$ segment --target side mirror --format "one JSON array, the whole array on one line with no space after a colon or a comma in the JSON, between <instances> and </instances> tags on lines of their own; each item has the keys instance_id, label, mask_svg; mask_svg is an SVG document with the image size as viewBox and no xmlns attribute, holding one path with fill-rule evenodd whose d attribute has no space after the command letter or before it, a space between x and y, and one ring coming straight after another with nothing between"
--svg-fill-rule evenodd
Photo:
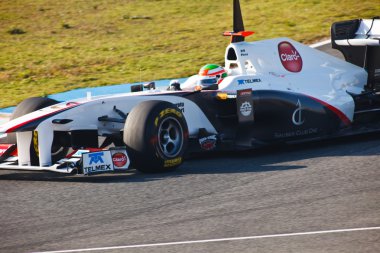
<instances>
[{"instance_id":1,"label":"side mirror","mask_svg":"<svg viewBox=\"0 0 380 253\"><path fill-rule=\"evenodd\" d=\"M154 90L156 88L155 83L156 82L150 82L148 83L135 85L131 86L131 92L139 92L145 90L143 89Z\"/></svg>"},{"instance_id":2,"label":"side mirror","mask_svg":"<svg viewBox=\"0 0 380 253\"><path fill-rule=\"evenodd\" d=\"M155 82L150 82L148 83L147 83L143 85L145 89L152 90L156 89Z\"/></svg>"},{"instance_id":3,"label":"side mirror","mask_svg":"<svg viewBox=\"0 0 380 253\"><path fill-rule=\"evenodd\" d=\"M173 83L172 81L167 89L168 90L175 91L179 91L181 90L180 83L178 81L174 81Z\"/></svg>"},{"instance_id":4,"label":"side mirror","mask_svg":"<svg viewBox=\"0 0 380 253\"><path fill-rule=\"evenodd\" d=\"M140 85L132 85L131 88L131 92L138 92L143 91L143 87L144 88L142 84L138 84Z\"/></svg>"}]
</instances>

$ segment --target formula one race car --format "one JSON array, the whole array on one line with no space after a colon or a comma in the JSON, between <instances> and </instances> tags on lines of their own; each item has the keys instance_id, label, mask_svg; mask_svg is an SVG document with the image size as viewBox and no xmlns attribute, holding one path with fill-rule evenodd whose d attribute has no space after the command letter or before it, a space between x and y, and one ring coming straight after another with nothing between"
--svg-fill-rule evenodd
<instances>
[{"instance_id":1,"label":"formula one race car","mask_svg":"<svg viewBox=\"0 0 380 253\"><path fill-rule=\"evenodd\" d=\"M245 31L239 1L234 0L234 30L223 34L232 38L226 50L224 68L212 65L205 66L198 75L191 77L182 86L174 81L167 90L155 89L153 82L145 87L138 85L132 87L132 92L118 95L91 97L60 103L48 98L30 98L19 104L13 113L10 121L0 126L0 135L4 144L0 144L0 168L16 170L39 170L86 174L124 170L133 167L144 172L154 172L170 170L181 165L186 155L193 152L248 149L276 143L296 143L377 131L380 129L380 19L352 20L332 24L332 45L344 54L346 62L287 38L281 38L245 43L244 38L254 32Z\"/></svg>"}]
</instances>

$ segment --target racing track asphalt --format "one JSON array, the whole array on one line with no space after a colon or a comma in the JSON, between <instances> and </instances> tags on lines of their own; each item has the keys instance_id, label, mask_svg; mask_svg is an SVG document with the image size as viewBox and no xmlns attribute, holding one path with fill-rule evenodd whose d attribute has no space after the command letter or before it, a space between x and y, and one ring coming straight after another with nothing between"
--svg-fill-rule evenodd
<instances>
[{"instance_id":1,"label":"racing track asphalt","mask_svg":"<svg viewBox=\"0 0 380 253\"><path fill-rule=\"evenodd\" d=\"M65 176L49 173L0 171L0 252L24 252L80 249L214 239L347 229L380 227L380 134L363 136L292 146L261 149L248 152L225 153L193 158L184 163L179 170L172 173L146 175L133 171L124 174L88 176ZM261 238L242 240L184 244L101 250L96 252L306 252L380 252L380 229L358 231Z\"/></svg>"}]
</instances>

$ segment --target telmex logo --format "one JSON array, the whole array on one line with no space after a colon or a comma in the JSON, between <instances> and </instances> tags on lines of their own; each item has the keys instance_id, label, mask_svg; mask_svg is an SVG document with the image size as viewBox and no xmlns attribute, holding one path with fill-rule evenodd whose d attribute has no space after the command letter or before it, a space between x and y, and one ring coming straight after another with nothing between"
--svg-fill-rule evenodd
<instances>
[{"instance_id":1,"label":"telmex logo","mask_svg":"<svg viewBox=\"0 0 380 253\"><path fill-rule=\"evenodd\" d=\"M300 72L302 69L303 64L302 59L302 58L299 53L293 45L288 42L284 41L279 44L278 47L279 54L280 60L282 64L285 69L291 72Z\"/></svg>"},{"instance_id":2,"label":"telmex logo","mask_svg":"<svg viewBox=\"0 0 380 253\"><path fill-rule=\"evenodd\" d=\"M90 159L90 163L89 163L90 165L94 163L96 164L97 163L104 163L103 156L104 155L103 152L99 152L95 153L90 153L89 155Z\"/></svg>"},{"instance_id":3,"label":"telmex logo","mask_svg":"<svg viewBox=\"0 0 380 253\"><path fill-rule=\"evenodd\" d=\"M236 80L238 81L238 85L250 84L252 83L261 82L261 79L257 78L259 79L254 79L240 80Z\"/></svg>"}]
</instances>

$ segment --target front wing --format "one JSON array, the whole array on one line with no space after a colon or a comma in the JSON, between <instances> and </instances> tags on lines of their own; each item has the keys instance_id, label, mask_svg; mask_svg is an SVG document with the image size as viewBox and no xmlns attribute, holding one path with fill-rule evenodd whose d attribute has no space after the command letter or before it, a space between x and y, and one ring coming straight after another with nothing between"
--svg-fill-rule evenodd
<instances>
[{"instance_id":1,"label":"front wing","mask_svg":"<svg viewBox=\"0 0 380 253\"><path fill-rule=\"evenodd\" d=\"M43 166L22 166L18 165L18 161L16 145L12 144L0 144L0 169L7 170L34 171L46 171L67 174L80 174L89 175L94 174L125 171L129 169L130 161L128 154L125 148L120 147L112 148L106 150L98 149L85 149L75 150L69 154L66 158L61 159L51 166L41 167Z\"/></svg>"}]
</instances>

